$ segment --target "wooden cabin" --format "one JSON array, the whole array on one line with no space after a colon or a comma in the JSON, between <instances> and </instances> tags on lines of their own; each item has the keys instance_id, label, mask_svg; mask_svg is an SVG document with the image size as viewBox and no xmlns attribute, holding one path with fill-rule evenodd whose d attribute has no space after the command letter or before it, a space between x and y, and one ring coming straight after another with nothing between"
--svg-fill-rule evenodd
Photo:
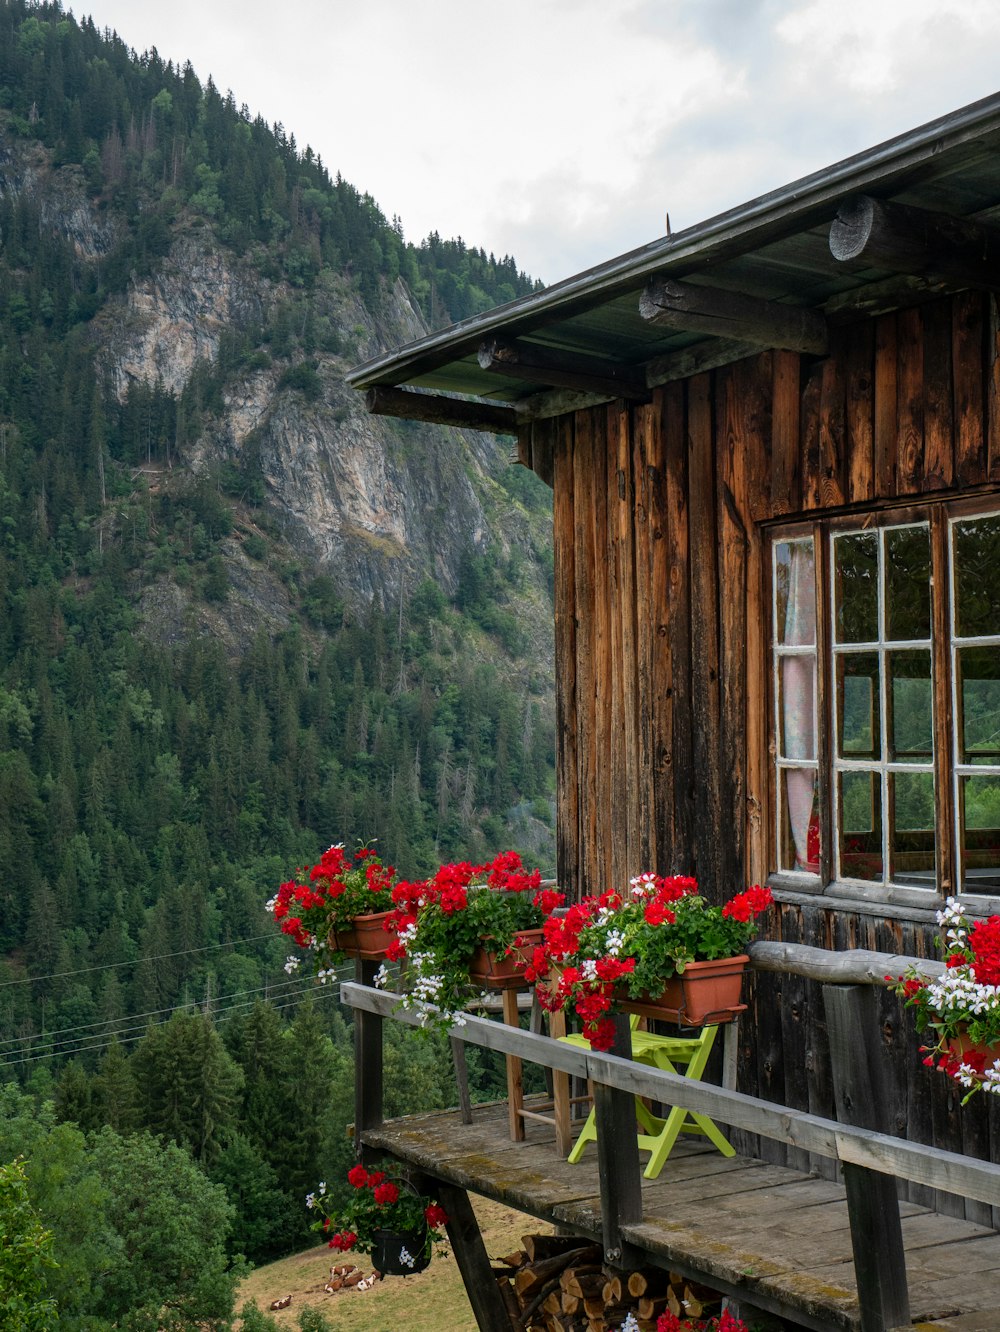
<instances>
[{"instance_id":1,"label":"wooden cabin","mask_svg":"<svg viewBox=\"0 0 1000 1332\"><path fill-rule=\"evenodd\" d=\"M621 885L641 870L693 873L716 900L755 882L770 883L776 902L769 937L801 944L934 956L935 913L946 896L959 893L976 915L1000 910L1000 94L725 213L363 365L350 378L374 411L517 436L517 457L554 488L559 880L578 895ZM740 1090L833 1117L824 1017L811 981L759 971L740 1039ZM909 1020L888 992L878 998L893 1131L921 1142L997 1160L1000 1106L960 1105L952 1083L921 1066ZM801 1165L805 1154L746 1138L741 1144ZM952 1196L940 1206L985 1221L990 1209Z\"/></svg>"}]
</instances>

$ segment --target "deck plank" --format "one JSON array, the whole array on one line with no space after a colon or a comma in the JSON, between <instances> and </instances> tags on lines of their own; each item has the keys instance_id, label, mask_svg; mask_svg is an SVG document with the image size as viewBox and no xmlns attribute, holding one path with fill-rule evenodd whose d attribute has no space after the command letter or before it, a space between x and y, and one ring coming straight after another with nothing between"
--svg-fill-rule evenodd
<instances>
[{"instance_id":1,"label":"deck plank","mask_svg":"<svg viewBox=\"0 0 1000 1332\"><path fill-rule=\"evenodd\" d=\"M643 1220L625 1230L629 1242L643 1249L651 1262L673 1268L764 1309L794 1319L817 1332L858 1332L860 1322L845 1191L842 1184L791 1169L738 1156L726 1159L702 1142L680 1141L657 1180L642 1182ZM459 1112L447 1111L400 1119L362 1133L364 1142L439 1178L591 1238L601 1238L601 1211L595 1151L573 1166L557 1155L550 1127L528 1121L524 1143L509 1140L505 1105L475 1106L472 1125L462 1125ZM918 1327L934 1319L934 1332L997 1332L1000 1320L1000 1235L986 1227L906 1202L900 1204L913 1318Z\"/></svg>"}]
</instances>

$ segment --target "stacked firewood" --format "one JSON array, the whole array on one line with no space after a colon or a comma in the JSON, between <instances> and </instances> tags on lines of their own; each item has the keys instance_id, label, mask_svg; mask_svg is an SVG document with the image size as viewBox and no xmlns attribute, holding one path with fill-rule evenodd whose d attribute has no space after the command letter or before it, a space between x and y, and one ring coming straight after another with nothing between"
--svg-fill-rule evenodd
<instances>
[{"instance_id":1,"label":"stacked firewood","mask_svg":"<svg viewBox=\"0 0 1000 1332\"><path fill-rule=\"evenodd\" d=\"M522 1249L495 1260L494 1272L514 1330L526 1332L611 1332L620 1328L631 1312L641 1332L655 1332L658 1317L668 1310L683 1318L707 1318L721 1312L721 1295L676 1273L649 1267L622 1273L608 1271L602 1266L600 1246L574 1237L551 1235L523 1235Z\"/></svg>"}]
</instances>

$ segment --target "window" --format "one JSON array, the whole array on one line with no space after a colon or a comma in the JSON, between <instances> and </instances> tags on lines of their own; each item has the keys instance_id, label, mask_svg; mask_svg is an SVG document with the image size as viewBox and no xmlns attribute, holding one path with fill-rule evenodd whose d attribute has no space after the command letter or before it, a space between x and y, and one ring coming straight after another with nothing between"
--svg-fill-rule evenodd
<instances>
[{"instance_id":1,"label":"window","mask_svg":"<svg viewBox=\"0 0 1000 1332\"><path fill-rule=\"evenodd\" d=\"M935 510L849 521L778 533L772 543L775 861L778 871L828 880L991 893L1000 890L1000 513L970 514L937 506Z\"/></svg>"}]
</instances>

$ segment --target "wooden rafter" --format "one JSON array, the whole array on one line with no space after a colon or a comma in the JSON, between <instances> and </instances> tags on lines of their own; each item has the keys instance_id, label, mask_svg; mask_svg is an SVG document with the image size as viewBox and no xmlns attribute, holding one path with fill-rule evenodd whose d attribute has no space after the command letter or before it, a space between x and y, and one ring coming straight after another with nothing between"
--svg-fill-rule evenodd
<instances>
[{"instance_id":1,"label":"wooden rafter","mask_svg":"<svg viewBox=\"0 0 1000 1332\"><path fill-rule=\"evenodd\" d=\"M437 394L423 393L377 384L366 391L366 404L370 413L507 435L517 435L518 419L512 408Z\"/></svg>"},{"instance_id":2,"label":"wooden rafter","mask_svg":"<svg viewBox=\"0 0 1000 1332\"><path fill-rule=\"evenodd\" d=\"M564 352L519 341L508 341L493 339L481 344L477 355L481 369L545 385L639 400L648 400L650 396L643 371L639 368L585 355Z\"/></svg>"},{"instance_id":3,"label":"wooden rafter","mask_svg":"<svg viewBox=\"0 0 1000 1332\"><path fill-rule=\"evenodd\" d=\"M641 296L639 307L642 318L652 325L676 330L704 333L757 346L822 355L827 351L827 331L825 317L817 310L781 304L736 292L670 280L658 280L649 284Z\"/></svg>"},{"instance_id":4,"label":"wooden rafter","mask_svg":"<svg viewBox=\"0 0 1000 1332\"><path fill-rule=\"evenodd\" d=\"M829 241L831 253L839 262L857 267L880 268L896 272L948 279L951 283L969 287L992 288L1000 285L1000 228L970 220L858 194L842 204L831 227Z\"/></svg>"}]
</instances>

